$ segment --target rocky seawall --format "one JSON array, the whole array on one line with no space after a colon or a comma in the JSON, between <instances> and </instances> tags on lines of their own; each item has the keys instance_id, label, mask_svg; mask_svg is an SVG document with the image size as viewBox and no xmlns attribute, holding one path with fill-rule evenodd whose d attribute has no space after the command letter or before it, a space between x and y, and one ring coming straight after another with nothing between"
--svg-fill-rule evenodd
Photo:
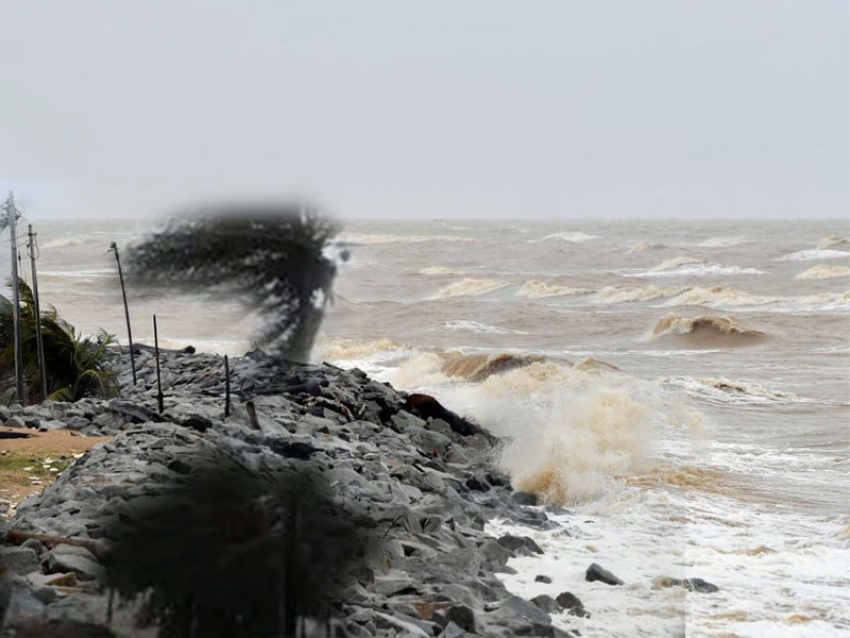
<instances>
[{"instance_id":1,"label":"rocky seawall","mask_svg":"<svg viewBox=\"0 0 850 638\"><path fill-rule=\"evenodd\" d=\"M41 494L28 497L2 526L3 544L0 549L2 636L157 636L157 628L140 623L133 604L111 604L99 557L108 545L103 512L128 512L157 493L159 485L196 470L211 449L247 467L275 471L309 463L323 474L344 511L367 522L378 541L350 573L336 575L344 587L331 626L307 626L307 635L362 636L573 636L553 625L550 615L577 607L575 601L525 600L509 593L494 573L510 570L507 561L518 554L541 551L532 540L513 536L495 538L485 533L485 523L494 516L544 530L554 525L530 494L512 493L509 478L493 467L499 441L467 420L448 411L427 396L403 394L357 370L283 362L258 351L231 361L232 411L224 418L225 377L223 359L210 355L167 352L161 356L164 412L157 412L156 370L151 352L137 356L138 384L133 386L128 365L120 372L121 398L3 408L0 421L25 433L26 428L68 428L83 436L111 436L65 469Z\"/></svg>"}]
</instances>

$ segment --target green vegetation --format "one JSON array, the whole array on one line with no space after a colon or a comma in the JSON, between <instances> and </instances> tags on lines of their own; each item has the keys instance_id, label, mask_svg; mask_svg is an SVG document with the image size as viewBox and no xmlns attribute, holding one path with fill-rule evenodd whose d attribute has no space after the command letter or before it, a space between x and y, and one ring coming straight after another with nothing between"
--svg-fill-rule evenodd
<instances>
[{"instance_id":1,"label":"green vegetation","mask_svg":"<svg viewBox=\"0 0 850 638\"><path fill-rule=\"evenodd\" d=\"M21 302L21 332L24 378L29 390L31 403L46 399L62 401L75 401L86 396L110 397L117 394L116 379L117 373L109 367L111 354L108 348L114 341L114 337L102 331L94 338L80 336L72 325L60 318L54 308L42 313L40 319L45 357L48 397L39 396L40 386L35 323L35 306L32 291L23 280L19 280L19 290ZM13 303L0 295L0 378L5 386L10 381L14 384L14 360Z\"/></svg>"},{"instance_id":2,"label":"green vegetation","mask_svg":"<svg viewBox=\"0 0 850 638\"><path fill-rule=\"evenodd\" d=\"M30 484L29 476L41 479L50 478L51 480L71 464L74 459L68 457L63 458L57 453L41 452L36 454L31 452L24 453L4 451L0 456L0 472L7 473L6 479L19 485L26 486ZM54 472L51 468L56 468Z\"/></svg>"}]
</instances>

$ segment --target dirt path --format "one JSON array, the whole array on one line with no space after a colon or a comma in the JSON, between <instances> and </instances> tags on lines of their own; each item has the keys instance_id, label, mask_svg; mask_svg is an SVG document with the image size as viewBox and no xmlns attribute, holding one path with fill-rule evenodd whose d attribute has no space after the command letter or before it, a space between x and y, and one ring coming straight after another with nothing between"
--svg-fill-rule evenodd
<instances>
[{"instance_id":1,"label":"dirt path","mask_svg":"<svg viewBox=\"0 0 850 638\"><path fill-rule=\"evenodd\" d=\"M0 519L11 517L19 503L30 494L39 492L76 458L98 443L108 440L111 437L84 437L68 430L57 430L41 432L31 429L16 429L0 426Z\"/></svg>"}]
</instances>

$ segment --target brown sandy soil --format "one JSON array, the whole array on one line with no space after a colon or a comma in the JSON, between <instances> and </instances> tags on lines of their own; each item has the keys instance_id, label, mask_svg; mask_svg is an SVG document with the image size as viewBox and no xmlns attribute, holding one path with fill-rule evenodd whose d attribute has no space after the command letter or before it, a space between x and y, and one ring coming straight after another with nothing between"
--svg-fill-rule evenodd
<instances>
[{"instance_id":1,"label":"brown sandy soil","mask_svg":"<svg viewBox=\"0 0 850 638\"><path fill-rule=\"evenodd\" d=\"M60 472L86 451L101 442L108 440L111 437L89 437L79 436L68 430L57 430L41 432L31 429L14 429L0 426L0 519L10 516L21 501L31 494L40 492L47 484L51 483ZM19 438L1 438L8 433L28 436Z\"/></svg>"}]
</instances>

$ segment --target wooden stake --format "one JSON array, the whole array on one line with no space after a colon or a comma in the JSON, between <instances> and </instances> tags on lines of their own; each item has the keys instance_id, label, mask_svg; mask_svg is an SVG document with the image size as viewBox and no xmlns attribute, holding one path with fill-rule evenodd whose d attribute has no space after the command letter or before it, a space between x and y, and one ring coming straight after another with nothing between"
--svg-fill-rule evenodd
<instances>
[{"instance_id":1,"label":"wooden stake","mask_svg":"<svg viewBox=\"0 0 850 638\"><path fill-rule=\"evenodd\" d=\"M157 376L157 390L158 410L160 414L164 411L163 400L163 395L161 386L160 363L159 356L158 337L156 315L153 315L153 319L155 343L156 374Z\"/></svg>"},{"instance_id":2,"label":"wooden stake","mask_svg":"<svg viewBox=\"0 0 850 638\"><path fill-rule=\"evenodd\" d=\"M135 356L127 300L125 288L119 255L117 244L112 242L110 250L114 252L115 254L118 267L119 276L122 292L128 336L131 360L131 367L134 387L137 382L135 363Z\"/></svg>"},{"instance_id":3,"label":"wooden stake","mask_svg":"<svg viewBox=\"0 0 850 638\"><path fill-rule=\"evenodd\" d=\"M230 389L230 381L229 360L227 355L224 356L225 378L225 391L226 395L225 400L225 410L224 414L227 419L230 415L231 406Z\"/></svg>"},{"instance_id":4,"label":"wooden stake","mask_svg":"<svg viewBox=\"0 0 850 638\"><path fill-rule=\"evenodd\" d=\"M259 430L261 429L259 424L257 415L255 405L252 400L246 403L246 408L250 421L252 425L255 429Z\"/></svg>"}]
</instances>

